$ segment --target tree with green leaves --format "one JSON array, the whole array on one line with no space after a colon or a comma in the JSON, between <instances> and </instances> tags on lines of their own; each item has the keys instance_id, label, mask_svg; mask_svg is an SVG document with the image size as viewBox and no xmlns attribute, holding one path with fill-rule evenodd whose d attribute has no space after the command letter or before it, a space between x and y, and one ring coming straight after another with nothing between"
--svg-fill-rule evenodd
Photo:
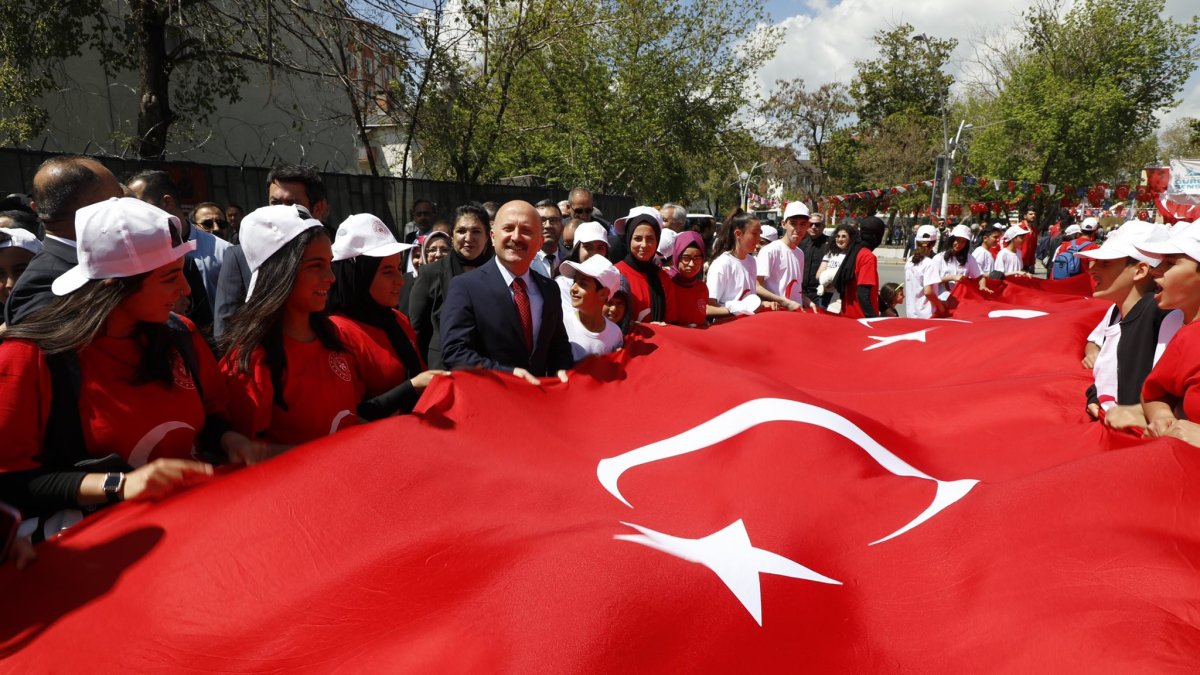
<instances>
[{"instance_id":1,"label":"tree with green leaves","mask_svg":"<svg viewBox=\"0 0 1200 675\"><path fill-rule=\"evenodd\" d=\"M992 96L984 95L970 114L978 129L970 148L970 162L977 172L1035 182L1077 185L1101 179L1136 178L1128 159L1139 152L1145 157L1145 141L1156 132L1155 114L1173 106L1200 53L1196 38L1200 31L1200 18L1183 23L1164 17L1164 0L1082 0L1073 4L1058 0L1042 0L1026 11L1016 32L1024 37L1010 52L1010 70L998 74L1004 83Z\"/></svg>"}]
</instances>

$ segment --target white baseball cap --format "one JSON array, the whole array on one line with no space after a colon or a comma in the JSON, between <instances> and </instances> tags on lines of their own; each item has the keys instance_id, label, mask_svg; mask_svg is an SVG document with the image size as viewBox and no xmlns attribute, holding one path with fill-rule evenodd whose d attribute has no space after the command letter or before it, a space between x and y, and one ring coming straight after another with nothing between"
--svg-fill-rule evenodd
<instances>
[{"instance_id":1,"label":"white baseball cap","mask_svg":"<svg viewBox=\"0 0 1200 675\"><path fill-rule=\"evenodd\" d=\"M770 225L762 225L761 238L766 241L771 242L778 240L779 236L779 230Z\"/></svg>"},{"instance_id":2,"label":"white baseball cap","mask_svg":"<svg viewBox=\"0 0 1200 675\"><path fill-rule=\"evenodd\" d=\"M1068 226L1064 232L1064 236L1068 236L1081 234L1082 231L1080 226L1077 224L1073 224Z\"/></svg>"},{"instance_id":3,"label":"white baseball cap","mask_svg":"<svg viewBox=\"0 0 1200 675\"><path fill-rule=\"evenodd\" d=\"M1004 234L1003 239L1006 241L1012 241L1016 238L1023 235L1030 235L1030 230L1019 224L1008 227Z\"/></svg>"},{"instance_id":4,"label":"white baseball cap","mask_svg":"<svg viewBox=\"0 0 1200 675\"><path fill-rule=\"evenodd\" d=\"M1183 255L1200 262L1200 225L1179 223L1171 230L1168 239L1159 241L1152 241L1136 244L1136 248L1141 252L1152 256Z\"/></svg>"},{"instance_id":5,"label":"white baseball cap","mask_svg":"<svg viewBox=\"0 0 1200 675\"><path fill-rule=\"evenodd\" d=\"M588 258L584 263L577 263L570 261L565 261L558 266L560 274L569 279L574 279L577 273L596 279L601 285L609 291L610 296L620 288L622 275L612 263L603 256L596 255Z\"/></svg>"},{"instance_id":6,"label":"white baseball cap","mask_svg":"<svg viewBox=\"0 0 1200 675\"><path fill-rule=\"evenodd\" d=\"M676 232L668 228L664 228L661 233L657 249L657 252L667 258L672 257L674 248L675 239L677 235Z\"/></svg>"},{"instance_id":7,"label":"white baseball cap","mask_svg":"<svg viewBox=\"0 0 1200 675\"><path fill-rule=\"evenodd\" d=\"M597 222L590 221L579 224L576 228L574 234L573 245L579 245L597 241L604 242L607 246L607 232L603 225Z\"/></svg>"},{"instance_id":8,"label":"white baseball cap","mask_svg":"<svg viewBox=\"0 0 1200 675\"><path fill-rule=\"evenodd\" d=\"M1092 232L1099 229L1099 220L1095 217L1086 217L1082 222L1080 226L1081 232Z\"/></svg>"},{"instance_id":9,"label":"white baseball cap","mask_svg":"<svg viewBox=\"0 0 1200 675\"><path fill-rule=\"evenodd\" d=\"M55 279L51 287L55 295L67 295L92 280L129 277L154 270L178 259L196 248L197 241L182 242L179 219L153 205L134 198L113 198L86 206L76 211L75 220L77 236L78 264Z\"/></svg>"},{"instance_id":10,"label":"white baseball cap","mask_svg":"<svg viewBox=\"0 0 1200 675\"><path fill-rule=\"evenodd\" d=\"M936 242L938 238L938 229L932 225L922 225L918 227L915 237L915 241L920 243L931 242Z\"/></svg>"},{"instance_id":11,"label":"white baseball cap","mask_svg":"<svg viewBox=\"0 0 1200 675\"><path fill-rule=\"evenodd\" d=\"M20 248L36 254L42 251L42 243L33 234L26 230L19 228L0 228L0 232L8 237L0 242L0 249L9 248Z\"/></svg>"},{"instance_id":12,"label":"white baseball cap","mask_svg":"<svg viewBox=\"0 0 1200 675\"><path fill-rule=\"evenodd\" d=\"M255 289L259 269L264 262L299 235L315 227L323 227L320 221L312 218L307 209L299 205L273 205L259 208L243 217L239 238L248 266L252 273L246 296L248 300Z\"/></svg>"},{"instance_id":13,"label":"white baseball cap","mask_svg":"<svg viewBox=\"0 0 1200 675\"><path fill-rule=\"evenodd\" d=\"M950 236L954 238L962 238L970 241L972 237L972 233L971 228L963 224L957 224L951 231Z\"/></svg>"},{"instance_id":14,"label":"white baseball cap","mask_svg":"<svg viewBox=\"0 0 1200 675\"><path fill-rule=\"evenodd\" d=\"M800 216L807 218L810 217L810 210L804 202L800 201L795 201L787 204L783 213L781 222L784 222L793 217Z\"/></svg>"},{"instance_id":15,"label":"white baseball cap","mask_svg":"<svg viewBox=\"0 0 1200 675\"><path fill-rule=\"evenodd\" d=\"M398 242L392 233L378 217L365 213L351 215L339 225L332 247L334 261L346 260L362 255L373 257L386 257L415 248L414 244Z\"/></svg>"},{"instance_id":16,"label":"white baseball cap","mask_svg":"<svg viewBox=\"0 0 1200 675\"><path fill-rule=\"evenodd\" d=\"M614 222L614 227L618 233L624 233L626 223L632 220L639 222L645 220L652 220L657 226L660 232L663 226L661 215L657 209L647 206L638 206L631 209L625 217L619 218Z\"/></svg>"},{"instance_id":17,"label":"white baseball cap","mask_svg":"<svg viewBox=\"0 0 1200 675\"><path fill-rule=\"evenodd\" d=\"M1161 256L1154 256L1139 250L1142 245L1157 245L1165 243L1171 236L1169 231L1166 227L1143 221L1134 220L1125 223L1111 233L1099 248L1077 252L1078 257L1100 260L1109 260L1127 258L1132 258L1155 267L1162 261Z\"/></svg>"}]
</instances>

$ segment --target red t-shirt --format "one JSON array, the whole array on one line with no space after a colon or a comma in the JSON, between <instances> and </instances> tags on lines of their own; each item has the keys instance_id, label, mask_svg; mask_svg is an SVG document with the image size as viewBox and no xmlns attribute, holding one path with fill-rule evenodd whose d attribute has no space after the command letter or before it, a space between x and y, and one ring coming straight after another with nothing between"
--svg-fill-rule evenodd
<instances>
[{"instance_id":1,"label":"red t-shirt","mask_svg":"<svg viewBox=\"0 0 1200 675\"><path fill-rule=\"evenodd\" d=\"M861 318L865 316L858 302L857 291L858 286L872 286L871 297L875 299L876 309L878 309L877 295L879 284L877 258L871 250L862 247L858 253L855 263L855 281L849 285L842 297L842 315L853 318Z\"/></svg>"},{"instance_id":2,"label":"red t-shirt","mask_svg":"<svg viewBox=\"0 0 1200 675\"><path fill-rule=\"evenodd\" d=\"M347 343L347 348L363 347L360 353L354 354L361 365L366 398L372 398L390 390L420 373L407 373L405 367L394 350L386 332L380 328L355 321L347 317L337 315L329 317L342 333L358 335L357 339L352 343ZM409 340L420 359L415 333L408 319L400 311L393 310L397 322ZM422 369L425 363L421 359Z\"/></svg>"},{"instance_id":3,"label":"red t-shirt","mask_svg":"<svg viewBox=\"0 0 1200 675\"><path fill-rule=\"evenodd\" d=\"M227 379L230 416L234 428L248 437L281 444L294 445L328 435L359 423L356 409L364 394L362 369L355 355L367 351L368 347L362 343L361 334L338 329L338 335L347 349L346 353L328 350L320 341L302 342L283 337L286 360L283 395L287 411L274 404L274 392L269 369L264 360L265 352L261 346L251 355L249 373L240 372L232 352L222 360L221 367Z\"/></svg>"},{"instance_id":4,"label":"red t-shirt","mask_svg":"<svg viewBox=\"0 0 1200 675\"><path fill-rule=\"evenodd\" d=\"M79 351L80 391L78 406L87 452L96 458L116 453L136 468L158 458L192 458L195 440L208 414L225 414L227 398L223 378L207 345L191 323L184 319L191 332L204 399L199 395L187 366L179 355L174 355L172 386L156 382L133 383L142 349L138 341L99 336ZM52 393L50 371L42 351L33 343L22 340L7 340L0 344L0 462L0 471L36 469L49 417Z\"/></svg>"},{"instance_id":5,"label":"red t-shirt","mask_svg":"<svg viewBox=\"0 0 1200 675\"><path fill-rule=\"evenodd\" d=\"M1034 265L1036 261L1036 249L1039 238L1039 230L1032 225L1026 224L1026 228L1030 230L1031 234L1026 237L1022 245L1021 251L1022 263L1024 267L1030 267Z\"/></svg>"},{"instance_id":6,"label":"red t-shirt","mask_svg":"<svg viewBox=\"0 0 1200 675\"><path fill-rule=\"evenodd\" d=\"M648 313L645 318L640 318L643 311L649 310L651 306L649 283L642 274L623 261L620 261L615 265L629 283L630 291L629 311L634 321L651 321L652 319ZM666 271L658 269L659 281L663 288L665 304L668 312L672 302L672 296L674 285Z\"/></svg>"},{"instance_id":7,"label":"red t-shirt","mask_svg":"<svg viewBox=\"0 0 1200 675\"><path fill-rule=\"evenodd\" d=\"M1186 419L1193 422L1200 422L1200 322L1183 326L1171 340L1143 384L1142 397L1144 401L1161 401L1181 407Z\"/></svg>"},{"instance_id":8,"label":"red t-shirt","mask_svg":"<svg viewBox=\"0 0 1200 675\"><path fill-rule=\"evenodd\" d=\"M699 278L690 286L681 286L674 281L676 277L671 280L672 291L669 300L666 319L668 323L685 326L694 325L703 326L706 321L706 307L708 303L708 288Z\"/></svg>"}]
</instances>

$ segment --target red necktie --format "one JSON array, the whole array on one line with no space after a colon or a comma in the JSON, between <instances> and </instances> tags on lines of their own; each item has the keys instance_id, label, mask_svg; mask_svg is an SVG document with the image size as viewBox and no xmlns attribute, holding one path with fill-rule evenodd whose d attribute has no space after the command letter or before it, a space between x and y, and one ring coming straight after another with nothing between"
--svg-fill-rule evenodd
<instances>
[{"instance_id":1,"label":"red necktie","mask_svg":"<svg viewBox=\"0 0 1200 675\"><path fill-rule=\"evenodd\" d=\"M524 280L520 278L515 278L511 287L514 294L514 299L524 334L526 350L532 352L533 340L533 328L530 302L526 286Z\"/></svg>"}]
</instances>

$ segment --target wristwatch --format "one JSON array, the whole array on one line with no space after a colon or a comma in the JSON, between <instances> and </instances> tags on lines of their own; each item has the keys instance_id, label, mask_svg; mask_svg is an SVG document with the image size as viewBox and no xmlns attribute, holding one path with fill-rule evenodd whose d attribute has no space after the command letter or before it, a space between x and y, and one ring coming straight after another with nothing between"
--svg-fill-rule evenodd
<instances>
[{"instance_id":1,"label":"wristwatch","mask_svg":"<svg viewBox=\"0 0 1200 675\"><path fill-rule=\"evenodd\" d=\"M125 473L111 472L106 475L103 485L103 490L108 503L116 503L123 500L123 490L125 482Z\"/></svg>"}]
</instances>

